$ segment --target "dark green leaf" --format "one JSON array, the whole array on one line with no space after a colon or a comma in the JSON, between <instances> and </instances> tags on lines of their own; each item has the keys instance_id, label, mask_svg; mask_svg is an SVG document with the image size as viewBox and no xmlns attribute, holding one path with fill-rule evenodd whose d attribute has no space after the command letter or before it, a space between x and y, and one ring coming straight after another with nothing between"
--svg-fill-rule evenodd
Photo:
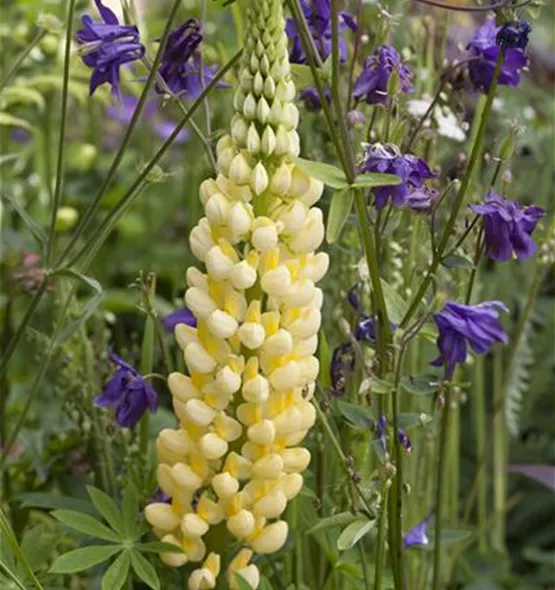
<instances>
[{"instance_id":1,"label":"dark green leaf","mask_svg":"<svg viewBox=\"0 0 555 590\"><path fill-rule=\"evenodd\" d=\"M182 549L176 545L170 543L162 542L150 542L142 544L135 546L138 550L144 553L158 553L156 554L167 552L179 553L183 553Z\"/></svg>"},{"instance_id":2,"label":"dark green leaf","mask_svg":"<svg viewBox=\"0 0 555 590\"><path fill-rule=\"evenodd\" d=\"M130 554L132 567L137 576L151 588L154 590L160 590L160 582L155 569L142 554L135 550L131 550Z\"/></svg>"},{"instance_id":3,"label":"dark green leaf","mask_svg":"<svg viewBox=\"0 0 555 590\"><path fill-rule=\"evenodd\" d=\"M373 427L374 421L373 413L369 407L355 404L338 400L337 403L338 408L341 414L354 426L367 429Z\"/></svg>"},{"instance_id":4,"label":"dark green leaf","mask_svg":"<svg viewBox=\"0 0 555 590\"><path fill-rule=\"evenodd\" d=\"M129 553L125 551L116 559L103 576L101 586L101 590L120 590L126 582L130 565Z\"/></svg>"},{"instance_id":5,"label":"dark green leaf","mask_svg":"<svg viewBox=\"0 0 555 590\"><path fill-rule=\"evenodd\" d=\"M389 320L394 324L399 324L403 318L408 308L407 302L398 294L396 290L392 287L384 280L380 278Z\"/></svg>"},{"instance_id":6,"label":"dark green leaf","mask_svg":"<svg viewBox=\"0 0 555 590\"><path fill-rule=\"evenodd\" d=\"M331 165L319 162L315 162L299 158L294 158L295 164L311 176L321 181L332 188L341 190L348 186L348 182L343 171Z\"/></svg>"},{"instance_id":7,"label":"dark green leaf","mask_svg":"<svg viewBox=\"0 0 555 590\"><path fill-rule=\"evenodd\" d=\"M474 263L468 258L464 256L458 255L452 255L445 258L441 261L442 266L449 268L463 268L470 269L474 268Z\"/></svg>"},{"instance_id":8,"label":"dark green leaf","mask_svg":"<svg viewBox=\"0 0 555 590\"><path fill-rule=\"evenodd\" d=\"M139 520L138 515L138 507L139 499L137 491L135 487L132 483L129 483L123 492L122 507L124 534L128 537L133 537L136 533L136 525Z\"/></svg>"},{"instance_id":9,"label":"dark green leaf","mask_svg":"<svg viewBox=\"0 0 555 590\"><path fill-rule=\"evenodd\" d=\"M76 530L86 535L99 538L108 541L117 542L121 540L116 533L97 520L88 515L68 510L56 510L50 514L59 521Z\"/></svg>"},{"instance_id":10,"label":"dark green leaf","mask_svg":"<svg viewBox=\"0 0 555 590\"><path fill-rule=\"evenodd\" d=\"M74 573L84 571L106 561L124 548L120 545L93 545L68 552L57 558L51 568L49 573L56 574L63 574Z\"/></svg>"},{"instance_id":11,"label":"dark green leaf","mask_svg":"<svg viewBox=\"0 0 555 590\"><path fill-rule=\"evenodd\" d=\"M408 393L414 395L429 395L438 391L441 386L441 382L437 377L428 375L412 376L408 375L402 377L400 382L403 389Z\"/></svg>"},{"instance_id":12,"label":"dark green leaf","mask_svg":"<svg viewBox=\"0 0 555 590\"><path fill-rule=\"evenodd\" d=\"M315 525L308 530L305 534L312 534L334 527L341 527L346 526L353 522L357 517L357 516L348 511L346 511L322 519Z\"/></svg>"},{"instance_id":13,"label":"dark green leaf","mask_svg":"<svg viewBox=\"0 0 555 590\"><path fill-rule=\"evenodd\" d=\"M123 524L121 515L114 501L109 496L99 489L92 486L87 486L88 493L97 511L108 523L113 529L122 535L123 533Z\"/></svg>"},{"instance_id":14,"label":"dark green leaf","mask_svg":"<svg viewBox=\"0 0 555 590\"><path fill-rule=\"evenodd\" d=\"M376 520L370 520L365 517L359 517L344 529L337 540L337 548L341 551L345 551L351 548L375 526Z\"/></svg>"},{"instance_id":15,"label":"dark green leaf","mask_svg":"<svg viewBox=\"0 0 555 590\"><path fill-rule=\"evenodd\" d=\"M379 378L373 374L370 379L370 392L377 394L386 394L390 393L393 387L393 384L389 382Z\"/></svg>"},{"instance_id":16,"label":"dark green leaf","mask_svg":"<svg viewBox=\"0 0 555 590\"><path fill-rule=\"evenodd\" d=\"M354 197L354 192L348 188L334 192L331 203L328 215L326 229L326 238L329 244L335 243L339 238L342 230L350 214Z\"/></svg>"},{"instance_id":17,"label":"dark green leaf","mask_svg":"<svg viewBox=\"0 0 555 590\"><path fill-rule=\"evenodd\" d=\"M61 496L49 493L39 492L28 492L16 496L16 499L21 502L22 507L30 507L52 509L64 509L73 510L90 514L95 516L96 512L92 504L87 501L67 496Z\"/></svg>"},{"instance_id":18,"label":"dark green leaf","mask_svg":"<svg viewBox=\"0 0 555 590\"><path fill-rule=\"evenodd\" d=\"M355 188L370 188L383 186L398 185L402 180L396 175L380 173L365 173L357 176L355 180L351 186Z\"/></svg>"}]
</instances>

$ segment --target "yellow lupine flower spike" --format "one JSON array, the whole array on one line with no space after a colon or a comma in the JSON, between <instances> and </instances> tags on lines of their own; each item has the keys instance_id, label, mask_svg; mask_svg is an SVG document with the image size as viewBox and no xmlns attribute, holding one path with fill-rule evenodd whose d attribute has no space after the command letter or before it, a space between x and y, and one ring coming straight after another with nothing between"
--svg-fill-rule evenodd
<instances>
[{"instance_id":1,"label":"yellow lupine flower spike","mask_svg":"<svg viewBox=\"0 0 555 590\"><path fill-rule=\"evenodd\" d=\"M171 505L157 503L147 506L145 516L160 538L183 548L184 554L165 554L161 557L170 567L205 560L189 577L189 589L215 588L220 570L219 552L239 541L243 546L226 568L230 588L237 588L236 573L256 590L260 578L257 566L249 563L253 552L266 554L278 551L286 541L289 526L281 518L288 502L300 492L303 482L302 474L310 462L310 452L299 445L315 421L315 410L310 401L319 367L315 354L321 319L322 293L314 284L325 275L329 262L327 254L313 252L323 241L324 229L321 210L313 206L321 196L324 185L296 166L293 159L299 155L298 111L293 102L295 91L290 69L281 0L253 0L248 13L248 24L230 132L217 142L217 177L203 181L199 194L206 214L190 234L190 248L204 268L187 270L186 304L197 319L197 329L177 325L175 335L184 356L189 375L171 374L168 382L180 427L162 431L157 442L159 486L171 497Z\"/></svg>"}]
</instances>

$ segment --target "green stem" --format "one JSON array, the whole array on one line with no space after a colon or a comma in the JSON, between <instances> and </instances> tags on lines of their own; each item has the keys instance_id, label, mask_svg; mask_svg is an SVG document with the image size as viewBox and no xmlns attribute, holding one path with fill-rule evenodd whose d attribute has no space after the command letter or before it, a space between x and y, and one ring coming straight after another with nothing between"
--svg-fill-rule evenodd
<instances>
[{"instance_id":1,"label":"green stem","mask_svg":"<svg viewBox=\"0 0 555 590\"><path fill-rule=\"evenodd\" d=\"M46 34L47 31L40 29L30 43L20 54L16 59L11 67L1 80L0 85L0 92L9 84L25 60L32 51L40 42Z\"/></svg>"},{"instance_id":2,"label":"green stem","mask_svg":"<svg viewBox=\"0 0 555 590\"><path fill-rule=\"evenodd\" d=\"M485 455L486 447L486 409L484 381L485 375L485 369L483 356L479 355L476 360L473 398L476 448L476 456L479 458ZM484 468L484 464L481 462L476 475L477 497L477 517L478 525L477 529L478 547L480 553L485 553L487 549L487 526L486 526L488 514L487 489L487 472Z\"/></svg>"},{"instance_id":3,"label":"green stem","mask_svg":"<svg viewBox=\"0 0 555 590\"><path fill-rule=\"evenodd\" d=\"M153 357L155 333L155 320L149 311L146 317L141 350L141 361L140 368L143 375L151 374L153 369ZM147 462L148 458L149 428L149 412L145 411L140 421L139 447L140 455L144 466Z\"/></svg>"},{"instance_id":4,"label":"green stem","mask_svg":"<svg viewBox=\"0 0 555 590\"><path fill-rule=\"evenodd\" d=\"M61 202L63 179L64 156L65 146L65 132L67 116L69 76L73 27L76 0L69 0L69 4L66 31L63 79L61 103L60 128L59 133L55 187L51 207L51 216L48 240L46 247L46 266L49 267L54 250L56 218Z\"/></svg>"},{"instance_id":5,"label":"green stem","mask_svg":"<svg viewBox=\"0 0 555 590\"><path fill-rule=\"evenodd\" d=\"M453 233L453 229L459 213L465 201L465 197L476 167L479 162L487 123L492 107L498 84L498 80L504 58L504 51L500 50L493 77L484 107L467 167L454 203L441 240L433 254L433 258L427 273L421 284L400 324L400 328L405 328L418 308L428 288L443 257L444 252Z\"/></svg>"},{"instance_id":6,"label":"green stem","mask_svg":"<svg viewBox=\"0 0 555 590\"><path fill-rule=\"evenodd\" d=\"M385 541L386 517L388 494L388 487L387 482L383 484L381 494L381 507L378 524L377 544L376 555L374 585L374 590L381 590L384 561L385 549Z\"/></svg>"},{"instance_id":7,"label":"green stem","mask_svg":"<svg viewBox=\"0 0 555 590\"><path fill-rule=\"evenodd\" d=\"M494 403L496 410L493 418L492 465L493 505L494 521L492 525L492 545L499 552L505 552L505 534L506 472L507 467L506 454L506 427L504 414L505 390L503 383L503 361L500 349L495 349L493 357Z\"/></svg>"},{"instance_id":8,"label":"green stem","mask_svg":"<svg viewBox=\"0 0 555 590\"><path fill-rule=\"evenodd\" d=\"M442 412L439 442L439 456L437 466L435 504L435 533L434 546L433 577L432 590L442 590L441 581L442 577L441 566L442 549L441 536L443 521L443 503L445 487L444 478L446 455L447 457L447 448L449 421L451 394L451 384L447 383L445 389L445 395L444 406Z\"/></svg>"}]
</instances>

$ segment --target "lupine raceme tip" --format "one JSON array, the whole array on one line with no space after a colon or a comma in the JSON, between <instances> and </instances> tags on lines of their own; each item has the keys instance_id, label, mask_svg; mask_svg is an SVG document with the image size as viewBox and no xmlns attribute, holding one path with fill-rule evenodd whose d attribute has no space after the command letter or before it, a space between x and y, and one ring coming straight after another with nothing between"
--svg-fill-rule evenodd
<instances>
[{"instance_id":1,"label":"lupine raceme tip","mask_svg":"<svg viewBox=\"0 0 555 590\"><path fill-rule=\"evenodd\" d=\"M174 567L201 562L189 576L189 589L215 588L221 570L232 588L238 588L236 574L255 590L260 578L256 564L250 563L253 553L266 554L277 552L286 542L289 527L283 517L288 502L300 492L311 454L301 444L317 415L311 401L320 364L314 355L321 321L322 292L314 285L325 275L329 263L326 253L314 253L324 238L322 212L313 206L321 196L324 185L296 166L293 159L299 155L298 111L294 103L295 87L291 76L281 0L253 0L247 15L248 24L229 134L222 137L217 144L218 177L205 180L199 190L205 215L190 234L190 248L201 264L188 270L185 302L196 321L196 327L179 323L175 328L176 340L183 352L188 374L174 373L167 379L179 427L162 431L157 439L159 488L172 499L170 503L151 503L144 512L159 539L179 546L184 552L162 554L165 563ZM236 548L233 555L225 553L230 546Z\"/></svg>"}]
</instances>

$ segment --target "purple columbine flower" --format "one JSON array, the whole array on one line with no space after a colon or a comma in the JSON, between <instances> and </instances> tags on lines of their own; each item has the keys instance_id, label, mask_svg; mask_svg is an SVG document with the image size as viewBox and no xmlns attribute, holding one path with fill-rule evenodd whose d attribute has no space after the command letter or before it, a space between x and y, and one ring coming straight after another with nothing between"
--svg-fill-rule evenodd
<instances>
[{"instance_id":1,"label":"purple columbine flower","mask_svg":"<svg viewBox=\"0 0 555 590\"><path fill-rule=\"evenodd\" d=\"M333 391L337 396L344 396L347 382L354 370L355 364L355 354L351 342L345 342L335 348L333 352L330 367L330 371L331 383Z\"/></svg>"},{"instance_id":2,"label":"purple columbine flower","mask_svg":"<svg viewBox=\"0 0 555 590\"><path fill-rule=\"evenodd\" d=\"M136 370L114 353L110 353L110 359L118 368L108 381L102 393L94 398L94 404L99 407L114 407L116 420L121 427L134 428L147 409L153 414L157 408L157 393Z\"/></svg>"},{"instance_id":3,"label":"purple columbine flower","mask_svg":"<svg viewBox=\"0 0 555 590\"><path fill-rule=\"evenodd\" d=\"M119 70L121 65L135 61L143 57L146 48L140 42L139 32L136 26L130 25L120 25L116 15L99 0L94 0L103 22L95 22L88 14L82 17L83 28L76 33L76 41L80 47L79 52L84 63L94 70L90 82L90 94L92 95L98 86L105 83L110 83L114 96L119 96L120 75Z\"/></svg>"},{"instance_id":4,"label":"purple columbine flower","mask_svg":"<svg viewBox=\"0 0 555 590\"><path fill-rule=\"evenodd\" d=\"M511 21L504 24L500 29L496 37L496 41L498 45L506 49L525 49L529 40L529 35L532 29L529 23L523 19L518 21Z\"/></svg>"},{"instance_id":5,"label":"purple columbine flower","mask_svg":"<svg viewBox=\"0 0 555 590\"><path fill-rule=\"evenodd\" d=\"M467 345L469 345L476 354L485 354L491 349L495 342L507 343L508 337L498 319L499 315L498 308L508 312L507 308L501 301L490 301L471 306L464 305L449 301L445 305L442 311L434 315L434 320L439 330L437 344L440 354L431 364L435 366L445 366L445 379L450 379L453 375L456 364L465 362L467 354Z\"/></svg>"},{"instance_id":6,"label":"purple columbine flower","mask_svg":"<svg viewBox=\"0 0 555 590\"><path fill-rule=\"evenodd\" d=\"M407 200L407 206L414 211L418 212L427 213L431 212L438 196L438 191L426 186L422 186L409 193Z\"/></svg>"},{"instance_id":7,"label":"purple columbine flower","mask_svg":"<svg viewBox=\"0 0 555 590\"><path fill-rule=\"evenodd\" d=\"M159 71L166 84L173 94L177 96L184 96L191 99L197 99L202 93L205 87L213 78L216 72L214 67L203 66L201 79L201 59L198 49L202 40L199 22L195 19L188 19L185 23L169 34L167 44L163 54ZM220 81L215 87L221 88L227 85ZM156 89L160 94L165 91L157 85Z\"/></svg>"},{"instance_id":8,"label":"purple columbine flower","mask_svg":"<svg viewBox=\"0 0 555 590\"><path fill-rule=\"evenodd\" d=\"M377 48L374 54L365 59L363 70L354 85L353 92L353 96L357 102L363 98L369 104L386 104L388 97L388 86L391 75L395 71L399 76L399 90L404 93L408 93L413 91L411 80L412 72L410 68L402 62L397 50L393 46L387 45L382 45Z\"/></svg>"},{"instance_id":9,"label":"purple columbine flower","mask_svg":"<svg viewBox=\"0 0 555 590\"><path fill-rule=\"evenodd\" d=\"M384 145L378 143L367 145L363 163L360 167L360 172L377 172L397 175L401 180L401 184L379 187L374 189L375 199L375 205L378 210L382 209L390 198L392 204L396 206L410 206L409 199L411 192L422 187L424 180L434 178L435 175L424 160L411 154L402 155L397 147L391 144Z\"/></svg>"},{"instance_id":10,"label":"purple columbine flower","mask_svg":"<svg viewBox=\"0 0 555 590\"><path fill-rule=\"evenodd\" d=\"M483 204L471 205L472 210L483 217L484 223L486 251L489 257L498 262L509 261L513 256L519 259L526 259L534 254L537 247L531 236L538 222L545 213L542 208L535 206L525 207L505 199L492 190L486 196Z\"/></svg>"},{"instance_id":11,"label":"purple columbine flower","mask_svg":"<svg viewBox=\"0 0 555 590\"><path fill-rule=\"evenodd\" d=\"M432 518L432 514L430 514L420 523L409 530L403 537L404 548L408 548L416 546L424 546L429 544L428 531Z\"/></svg>"},{"instance_id":12,"label":"purple columbine flower","mask_svg":"<svg viewBox=\"0 0 555 590\"><path fill-rule=\"evenodd\" d=\"M468 65L470 77L473 84L480 91L487 93L492 82L499 53L502 49L497 42L497 36L502 27L496 27L494 19L488 19L482 26L478 28L473 38L467 46L467 54L470 59ZM498 80L498 84L514 87L518 86L520 79L520 70L528 63L523 48L513 48L508 46L502 50L505 52Z\"/></svg>"},{"instance_id":13,"label":"purple columbine flower","mask_svg":"<svg viewBox=\"0 0 555 590\"><path fill-rule=\"evenodd\" d=\"M163 317L162 322L164 328L167 332L172 333L175 329L178 324L185 324L193 328L197 326L197 321L195 317L191 311L186 307L180 309L170 313Z\"/></svg>"},{"instance_id":14,"label":"purple columbine flower","mask_svg":"<svg viewBox=\"0 0 555 590\"><path fill-rule=\"evenodd\" d=\"M316 112L321 111L322 105L318 91L316 87L310 87L301 91L300 98L303 102L307 110L312 112ZM329 89L325 87L324 94L328 103L331 103L331 93Z\"/></svg>"},{"instance_id":15,"label":"purple columbine flower","mask_svg":"<svg viewBox=\"0 0 555 590\"><path fill-rule=\"evenodd\" d=\"M331 4L330 0L300 0L301 7L313 38L320 57L324 61L331 55L332 43ZM305 53L293 19L288 19L286 25L286 33L288 38L292 40L292 44L289 57L291 63L303 64L307 63L307 57ZM347 43L341 35L346 29L356 31L356 24L352 16L345 12L339 12L339 51L341 63L347 60Z\"/></svg>"}]
</instances>

